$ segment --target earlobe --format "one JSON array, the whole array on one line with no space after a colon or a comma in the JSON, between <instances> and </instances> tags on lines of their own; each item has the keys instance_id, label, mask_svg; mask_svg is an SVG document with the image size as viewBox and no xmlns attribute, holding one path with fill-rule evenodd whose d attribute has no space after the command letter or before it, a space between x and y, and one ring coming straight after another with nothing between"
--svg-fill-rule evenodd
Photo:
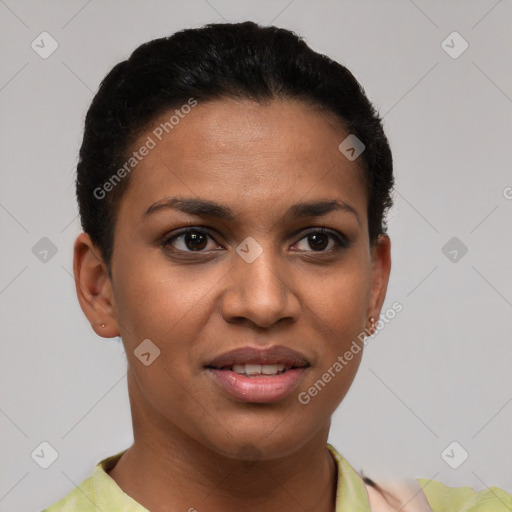
<instances>
[{"instance_id":1,"label":"earlobe","mask_svg":"<svg viewBox=\"0 0 512 512\"><path fill-rule=\"evenodd\" d=\"M81 233L77 238L74 245L74 256L73 267L77 296L82 310L89 321L94 331L101 337L111 338L120 335L114 309L114 303L111 282L107 271L107 267L98 250L87 233Z\"/></svg>"},{"instance_id":2,"label":"earlobe","mask_svg":"<svg viewBox=\"0 0 512 512\"><path fill-rule=\"evenodd\" d=\"M381 309L385 299L391 268L391 242L389 237L385 234L381 234L372 250L372 286L368 317L372 317L377 320L380 316Z\"/></svg>"}]
</instances>

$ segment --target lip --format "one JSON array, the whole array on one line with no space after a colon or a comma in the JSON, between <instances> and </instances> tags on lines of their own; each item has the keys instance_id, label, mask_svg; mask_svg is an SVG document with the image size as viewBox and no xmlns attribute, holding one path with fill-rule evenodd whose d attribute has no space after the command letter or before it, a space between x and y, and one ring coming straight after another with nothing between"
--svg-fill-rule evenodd
<instances>
[{"instance_id":1,"label":"lip","mask_svg":"<svg viewBox=\"0 0 512 512\"><path fill-rule=\"evenodd\" d=\"M310 365L309 361L301 353L283 346L275 346L262 349L251 347L244 347L221 354L210 361L205 367L206 371L228 396L238 401L250 403L273 403L284 399L297 387L302 377ZM283 373L270 376L264 375L248 376L234 372L229 368L236 364L259 364L263 365L284 364L287 369Z\"/></svg>"},{"instance_id":2,"label":"lip","mask_svg":"<svg viewBox=\"0 0 512 512\"><path fill-rule=\"evenodd\" d=\"M295 350L279 345L265 348L256 348L248 346L239 348L222 354L214 358L204 366L211 367L220 368L237 364L285 364L285 366L291 366L300 367L309 366L309 363L305 356Z\"/></svg>"}]
</instances>

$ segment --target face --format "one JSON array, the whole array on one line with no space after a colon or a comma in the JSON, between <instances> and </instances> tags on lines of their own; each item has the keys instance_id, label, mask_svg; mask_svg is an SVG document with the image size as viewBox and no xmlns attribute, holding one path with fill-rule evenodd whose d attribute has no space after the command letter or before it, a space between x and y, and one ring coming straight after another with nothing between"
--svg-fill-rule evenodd
<instances>
[{"instance_id":1,"label":"face","mask_svg":"<svg viewBox=\"0 0 512 512\"><path fill-rule=\"evenodd\" d=\"M165 112L133 147L140 148L150 137L157 143L133 170L130 184L121 201L115 231L111 280L103 277L101 293L110 313L106 320L111 337L120 332L128 359L132 412L155 431L179 431L211 450L237 458L249 444L257 447L260 457L270 459L293 453L329 426L330 417L351 386L363 353L352 344L369 325L368 317L378 318L389 275L389 240L384 236L373 249L368 240L367 199L360 162L347 160L337 147L349 134L322 113L303 103L284 99L261 105L251 101L218 100L198 105L159 140L152 131L172 115Z\"/></svg>"}]
</instances>

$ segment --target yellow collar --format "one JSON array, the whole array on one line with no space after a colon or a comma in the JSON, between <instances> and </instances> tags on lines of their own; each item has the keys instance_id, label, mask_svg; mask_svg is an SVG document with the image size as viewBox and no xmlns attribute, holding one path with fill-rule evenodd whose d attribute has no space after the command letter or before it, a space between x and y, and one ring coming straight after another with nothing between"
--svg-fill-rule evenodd
<instances>
[{"instance_id":1,"label":"yellow collar","mask_svg":"<svg viewBox=\"0 0 512 512\"><path fill-rule=\"evenodd\" d=\"M92 476L92 488L98 509L113 512L120 510L127 512L149 512L145 508L124 492L108 474L109 470L115 465L120 457L126 450L98 462ZM365 485L361 478L345 459L330 444L326 445L337 464L337 477L336 512L345 512L349 510L353 512L371 512Z\"/></svg>"}]
</instances>

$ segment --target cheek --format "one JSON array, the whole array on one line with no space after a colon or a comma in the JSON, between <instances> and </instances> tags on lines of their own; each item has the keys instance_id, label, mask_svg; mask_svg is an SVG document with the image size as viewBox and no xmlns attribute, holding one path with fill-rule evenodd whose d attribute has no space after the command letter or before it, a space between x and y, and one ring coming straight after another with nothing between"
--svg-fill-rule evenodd
<instances>
[{"instance_id":1,"label":"cheek","mask_svg":"<svg viewBox=\"0 0 512 512\"><path fill-rule=\"evenodd\" d=\"M116 312L125 349L136 384L131 391L141 407L146 407L145 403L151 404L152 410L160 411L174 424L181 425L186 417L197 417L205 412L192 397L202 396L194 379L196 366L194 342L202 337L202 331L212 313L209 293L221 276L213 270L199 274L192 265L174 269L164 262L156 262L135 256L123 259L122 266L118 264L115 279ZM150 346L144 350L150 353L150 361L157 352L159 354L147 367L136 355L143 353L139 348L142 342L149 339L157 348Z\"/></svg>"},{"instance_id":2,"label":"cheek","mask_svg":"<svg viewBox=\"0 0 512 512\"><path fill-rule=\"evenodd\" d=\"M367 311L371 290L371 283L369 259L363 253L356 257L352 258L339 268L339 272L330 275L329 279L322 279L322 286L312 288L305 302L312 307L310 322L314 322L321 342L318 361L301 391L307 392L311 399L312 410L318 408L319 413L323 407L333 411L346 394L355 376L362 358L364 329L367 324Z\"/></svg>"},{"instance_id":3,"label":"cheek","mask_svg":"<svg viewBox=\"0 0 512 512\"><path fill-rule=\"evenodd\" d=\"M364 252L349 259L335 271L331 271L322 281L322 285L311 287L307 303L315 306L315 312L330 332L328 339L332 340L334 335L334 343L329 344L324 348L342 348L348 339L358 335L365 326L367 321L366 315L371 293L371 284L370 263Z\"/></svg>"},{"instance_id":4,"label":"cheek","mask_svg":"<svg viewBox=\"0 0 512 512\"><path fill-rule=\"evenodd\" d=\"M166 345L181 341L184 336L192 336L194 329L201 325L207 311L208 293L216 282L212 273L202 273L200 280L193 266L177 268L149 261L145 264L142 258L127 259L123 263L123 268L119 268L115 292L116 300L116 313L125 335L123 339L127 341L133 338L138 339L153 338Z\"/></svg>"}]
</instances>

